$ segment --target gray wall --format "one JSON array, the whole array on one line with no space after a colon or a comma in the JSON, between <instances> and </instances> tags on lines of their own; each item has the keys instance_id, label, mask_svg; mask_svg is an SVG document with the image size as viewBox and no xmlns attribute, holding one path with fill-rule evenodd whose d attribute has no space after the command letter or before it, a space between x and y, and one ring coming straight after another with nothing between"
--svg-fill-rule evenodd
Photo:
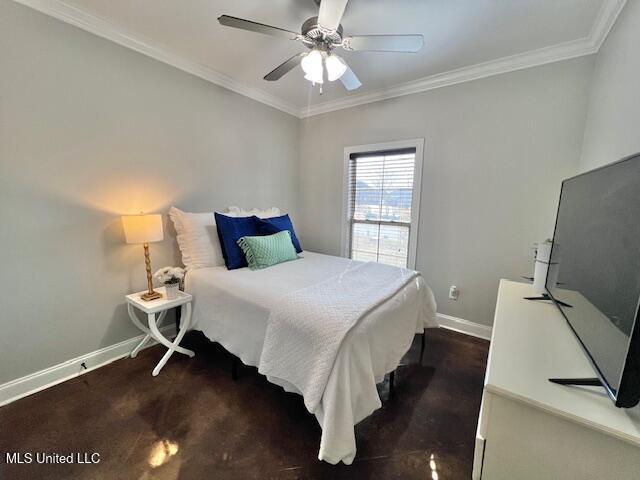
<instances>
[{"instance_id":1,"label":"gray wall","mask_svg":"<svg viewBox=\"0 0 640 480\"><path fill-rule=\"evenodd\" d=\"M628 0L611 32L597 55L588 110L581 166L581 170L585 171L617 160L625 156L640 152L640 0Z\"/></svg>"},{"instance_id":2,"label":"gray wall","mask_svg":"<svg viewBox=\"0 0 640 480\"><path fill-rule=\"evenodd\" d=\"M551 235L560 180L577 171L592 59L583 58L299 120L7 0L0 0L0 260L5 272L0 283L0 384L138 334L127 318L122 299L124 293L145 288L142 248L124 244L119 215L140 212L166 212L170 204L201 211L237 204L248 207L276 205L292 213L306 249L339 254L343 147L352 145L424 137L426 145L417 265L434 289L442 312L486 324L491 322L498 277L516 277L530 271L531 242ZM172 227L167 225L165 242L151 246L154 267L179 263ZM457 283L463 290L459 302L446 300L448 285Z\"/></svg>"},{"instance_id":3,"label":"gray wall","mask_svg":"<svg viewBox=\"0 0 640 480\"><path fill-rule=\"evenodd\" d=\"M126 316L122 295L145 287L142 247L124 244L119 215L141 211L165 213L171 204L200 211L235 204L249 207L276 205L289 211L297 205L298 119L228 91L7 0L0 0L0 261L3 271L0 283L0 384L138 334ZM165 242L151 245L153 267L178 263L172 229L165 228Z\"/></svg>"},{"instance_id":4,"label":"gray wall","mask_svg":"<svg viewBox=\"0 0 640 480\"><path fill-rule=\"evenodd\" d=\"M343 149L348 146L423 137L426 143L423 174L417 266L433 289L441 312L483 324L491 324L499 277L516 278L532 271L532 243L552 235L561 180L578 172L589 82L594 58L586 57L330 113L302 121L300 187L302 215L299 222L303 244L306 248L332 254L340 254ZM448 300L448 289L453 283L462 289L458 302Z\"/></svg>"}]
</instances>

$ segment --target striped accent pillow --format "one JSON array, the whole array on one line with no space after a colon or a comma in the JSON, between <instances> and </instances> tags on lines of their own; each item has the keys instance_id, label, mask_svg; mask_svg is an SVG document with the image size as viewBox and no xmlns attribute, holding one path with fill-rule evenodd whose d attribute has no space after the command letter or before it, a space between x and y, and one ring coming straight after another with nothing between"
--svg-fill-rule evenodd
<instances>
[{"instance_id":1,"label":"striped accent pillow","mask_svg":"<svg viewBox=\"0 0 640 480\"><path fill-rule=\"evenodd\" d=\"M292 241L290 232L285 230L272 235L260 236L245 236L239 239L237 243L244 253L250 269L262 269L280 263L297 259L297 253Z\"/></svg>"}]
</instances>

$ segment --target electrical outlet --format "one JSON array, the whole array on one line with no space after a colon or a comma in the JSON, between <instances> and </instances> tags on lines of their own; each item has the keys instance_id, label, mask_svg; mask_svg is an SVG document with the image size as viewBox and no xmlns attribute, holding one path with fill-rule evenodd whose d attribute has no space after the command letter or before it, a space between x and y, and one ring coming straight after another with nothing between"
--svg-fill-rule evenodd
<instances>
[{"instance_id":1,"label":"electrical outlet","mask_svg":"<svg viewBox=\"0 0 640 480\"><path fill-rule=\"evenodd\" d=\"M449 291L449 299L456 301L458 300L460 293L460 291L457 286L453 285L451 285Z\"/></svg>"}]
</instances>

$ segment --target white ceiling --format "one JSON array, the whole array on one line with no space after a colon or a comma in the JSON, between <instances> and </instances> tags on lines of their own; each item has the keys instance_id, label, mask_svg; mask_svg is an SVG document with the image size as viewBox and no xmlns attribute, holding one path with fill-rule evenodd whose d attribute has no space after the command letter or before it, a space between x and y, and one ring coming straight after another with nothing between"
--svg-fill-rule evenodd
<instances>
[{"instance_id":1,"label":"white ceiling","mask_svg":"<svg viewBox=\"0 0 640 480\"><path fill-rule=\"evenodd\" d=\"M339 82L326 83L323 96L305 80L299 66L278 82L266 82L261 77L295 53L307 50L298 42L225 27L218 24L217 16L227 14L299 32L304 19L318 14L314 0L63 0L16 0L28 5L240 92L300 116L371 101L440 85L433 79L465 79L465 75L474 78L595 52L626 0L350 0L342 22L346 35L410 33L422 33L425 39L425 47L417 54L366 52L340 52L364 84L358 91L348 93Z\"/></svg>"}]
</instances>

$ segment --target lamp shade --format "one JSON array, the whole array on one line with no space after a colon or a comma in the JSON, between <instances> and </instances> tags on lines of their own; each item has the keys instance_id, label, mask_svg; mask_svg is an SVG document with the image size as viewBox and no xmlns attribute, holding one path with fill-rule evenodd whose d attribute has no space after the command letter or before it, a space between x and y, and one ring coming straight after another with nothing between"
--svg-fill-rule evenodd
<instances>
[{"instance_id":1,"label":"lamp shade","mask_svg":"<svg viewBox=\"0 0 640 480\"><path fill-rule=\"evenodd\" d=\"M125 235L126 243L131 244L149 243L163 241L162 215L158 214L150 215L134 215L122 216L123 227Z\"/></svg>"}]
</instances>

